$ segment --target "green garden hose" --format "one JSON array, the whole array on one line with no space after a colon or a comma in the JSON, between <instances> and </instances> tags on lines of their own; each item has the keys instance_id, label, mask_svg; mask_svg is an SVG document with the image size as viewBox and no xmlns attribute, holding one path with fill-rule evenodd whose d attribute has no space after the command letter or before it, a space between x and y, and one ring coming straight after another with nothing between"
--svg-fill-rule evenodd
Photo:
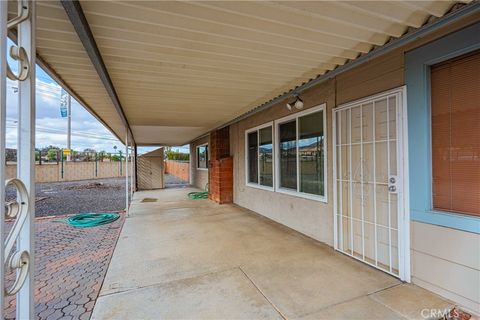
<instances>
[{"instance_id":1,"label":"green garden hose","mask_svg":"<svg viewBox=\"0 0 480 320\"><path fill-rule=\"evenodd\" d=\"M118 219L121 216L117 213L84 213L78 214L67 218L65 222L70 225L74 227L79 228L92 227L106 224L111 223Z\"/></svg>"},{"instance_id":2,"label":"green garden hose","mask_svg":"<svg viewBox=\"0 0 480 320\"><path fill-rule=\"evenodd\" d=\"M188 193L188 197L191 199L195 200L200 199L208 199L208 191L203 191L205 192L192 192Z\"/></svg>"},{"instance_id":3,"label":"green garden hose","mask_svg":"<svg viewBox=\"0 0 480 320\"><path fill-rule=\"evenodd\" d=\"M205 186L205 191L199 192L192 192L188 193L188 197L191 199L195 200L202 199L208 199L208 182Z\"/></svg>"}]
</instances>

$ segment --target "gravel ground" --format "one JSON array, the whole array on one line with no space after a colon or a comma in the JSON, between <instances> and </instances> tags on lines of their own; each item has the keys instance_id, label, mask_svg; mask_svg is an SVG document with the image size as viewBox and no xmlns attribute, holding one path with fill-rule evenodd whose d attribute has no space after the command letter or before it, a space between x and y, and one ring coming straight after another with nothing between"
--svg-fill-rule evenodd
<instances>
[{"instance_id":1,"label":"gravel ground","mask_svg":"<svg viewBox=\"0 0 480 320\"><path fill-rule=\"evenodd\" d=\"M177 177L170 174L165 174L164 178L165 180L165 187L167 188L171 188L188 186L188 182L182 180Z\"/></svg>"},{"instance_id":2,"label":"gravel ground","mask_svg":"<svg viewBox=\"0 0 480 320\"><path fill-rule=\"evenodd\" d=\"M36 217L54 215L75 214L87 212L100 212L117 211L125 209L125 178L113 178L111 179L104 179L86 180L69 182L39 183L36 186ZM15 197L15 188L9 188L6 192L6 196L7 200Z\"/></svg>"}]
</instances>

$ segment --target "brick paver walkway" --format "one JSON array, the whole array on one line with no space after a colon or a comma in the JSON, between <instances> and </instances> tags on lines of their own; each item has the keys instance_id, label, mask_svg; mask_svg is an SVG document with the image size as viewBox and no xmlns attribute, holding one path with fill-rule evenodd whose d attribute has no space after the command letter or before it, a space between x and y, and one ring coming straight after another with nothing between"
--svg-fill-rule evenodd
<instances>
[{"instance_id":1,"label":"brick paver walkway","mask_svg":"<svg viewBox=\"0 0 480 320\"><path fill-rule=\"evenodd\" d=\"M87 228L74 228L62 222L54 222L60 217L37 218L35 228L36 235L35 254L35 309L36 319L89 319L102 284L114 249L124 221L123 213L120 218L113 223L102 226ZM9 297L6 301L6 319L15 319L15 297ZM7 274L7 285L13 284L13 274Z\"/></svg>"}]
</instances>

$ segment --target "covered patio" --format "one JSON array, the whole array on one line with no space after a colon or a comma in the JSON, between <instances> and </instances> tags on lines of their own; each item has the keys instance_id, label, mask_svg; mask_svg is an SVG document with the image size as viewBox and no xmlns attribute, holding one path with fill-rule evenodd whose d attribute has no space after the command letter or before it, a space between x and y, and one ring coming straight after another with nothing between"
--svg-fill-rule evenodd
<instances>
[{"instance_id":1,"label":"covered patio","mask_svg":"<svg viewBox=\"0 0 480 320\"><path fill-rule=\"evenodd\" d=\"M0 162L5 163L6 131L6 78L18 82L18 159L16 179L10 181L18 190L18 200L6 203L4 197L5 167L0 165L0 217L16 218L18 226L5 235L4 220L0 221L0 235L8 240L0 249L0 276L13 269L17 275L15 285L1 294L0 310L6 296L16 296L16 319L34 319L35 191L36 65L41 67L125 145L125 207L127 218L92 317L97 319L126 318L335 318L352 319L441 318L455 305L475 315L480 314L480 144L480 89L480 1L159 1L13 0L0 2ZM189 188L138 192L137 148L152 146L183 146L189 144ZM208 200L189 200L186 193L208 187ZM7 53L18 64L16 69L7 62Z\"/></svg>"},{"instance_id":2,"label":"covered patio","mask_svg":"<svg viewBox=\"0 0 480 320\"><path fill-rule=\"evenodd\" d=\"M391 276L336 252L331 248L255 213L232 204L220 205L208 200L189 200L186 194L194 188L179 188L136 192L130 208L130 218L126 220L91 319L194 319L363 319L413 319L429 317L431 310L445 311L451 308L454 304L432 293L413 285L405 284ZM146 198L154 198L156 202L141 202Z\"/></svg>"}]
</instances>

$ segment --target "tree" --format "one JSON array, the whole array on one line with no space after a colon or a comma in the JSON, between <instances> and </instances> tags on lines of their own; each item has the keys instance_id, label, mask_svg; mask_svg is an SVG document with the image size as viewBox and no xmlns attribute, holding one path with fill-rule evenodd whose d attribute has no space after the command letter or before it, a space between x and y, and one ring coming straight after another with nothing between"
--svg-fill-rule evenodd
<instances>
[{"instance_id":1,"label":"tree","mask_svg":"<svg viewBox=\"0 0 480 320\"><path fill-rule=\"evenodd\" d=\"M57 159L57 152L60 150L56 149L52 149L54 148L47 150L47 160L50 161L56 161Z\"/></svg>"},{"instance_id":2,"label":"tree","mask_svg":"<svg viewBox=\"0 0 480 320\"><path fill-rule=\"evenodd\" d=\"M52 149L55 150L60 150L61 148L57 146L49 145L49 146L41 148L40 151L44 152L42 153L47 153L48 151Z\"/></svg>"},{"instance_id":3,"label":"tree","mask_svg":"<svg viewBox=\"0 0 480 320\"><path fill-rule=\"evenodd\" d=\"M174 151L169 147L168 146L165 150L165 158L168 160L187 161L189 160L189 154L187 153L183 153L178 151Z\"/></svg>"},{"instance_id":4,"label":"tree","mask_svg":"<svg viewBox=\"0 0 480 320\"><path fill-rule=\"evenodd\" d=\"M115 154L111 155L111 161L120 161L120 157L121 156Z\"/></svg>"},{"instance_id":5,"label":"tree","mask_svg":"<svg viewBox=\"0 0 480 320\"><path fill-rule=\"evenodd\" d=\"M84 157L84 161L95 161L96 151L95 149L89 148L85 148L83 152Z\"/></svg>"},{"instance_id":6,"label":"tree","mask_svg":"<svg viewBox=\"0 0 480 320\"><path fill-rule=\"evenodd\" d=\"M106 158L108 158L107 153L106 155L106 151L103 150L97 153L97 160L102 161Z\"/></svg>"}]
</instances>

